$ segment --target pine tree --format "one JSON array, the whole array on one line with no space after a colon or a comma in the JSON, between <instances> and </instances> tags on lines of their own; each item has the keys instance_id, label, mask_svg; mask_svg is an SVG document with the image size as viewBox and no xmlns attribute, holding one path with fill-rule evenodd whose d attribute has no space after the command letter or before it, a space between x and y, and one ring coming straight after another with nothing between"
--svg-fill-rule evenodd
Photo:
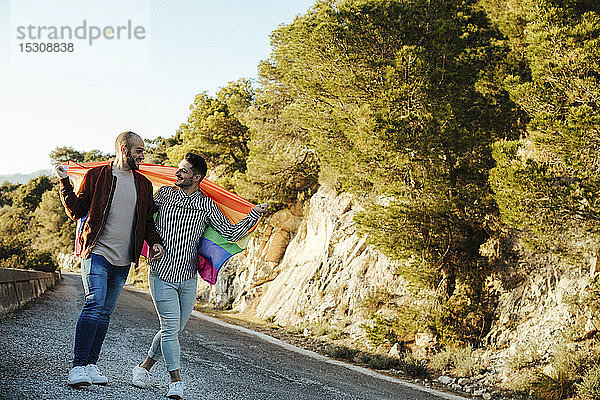
<instances>
[{"instance_id":1,"label":"pine tree","mask_svg":"<svg viewBox=\"0 0 600 400\"><path fill-rule=\"evenodd\" d=\"M506 0L488 8L508 37L515 63L524 67L516 68L505 78L505 85L514 100L528 115L528 124L521 140L513 141L502 141L495 144L494 157L499 165L492 171L491 180L503 219L508 225L526 232L523 238L536 252L548 251L577 257L577 240L598 240L598 223L600 216L600 79L600 6L596 2L564 0L559 1L533 0L522 3Z\"/></svg>"},{"instance_id":2,"label":"pine tree","mask_svg":"<svg viewBox=\"0 0 600 400\"><path fill-rule=\"evenodd\" d=\"M517 111L502 88L495 84L494 66L505 61L504 48L495 44L499 36L473 1L424 1L348 0L330 2L320 1L305 15L273 32L273 54L268 61L271 74L292 100L287 108L298 126L306 132L319 160L321 171L328 173L330 184L358 195L366 211L357 218L361 232L387 254L396 259L411 258L404 273L421 286L435 290L441 301L459 306L446 308L446 321L467 336L477 334L460 321L482 298L486 262L479 254L479 247L488 237L484 227L485 215L496 212L487 178L493 164L490 145L500 138L510 138Z\"/></svg>"}]
</instances>

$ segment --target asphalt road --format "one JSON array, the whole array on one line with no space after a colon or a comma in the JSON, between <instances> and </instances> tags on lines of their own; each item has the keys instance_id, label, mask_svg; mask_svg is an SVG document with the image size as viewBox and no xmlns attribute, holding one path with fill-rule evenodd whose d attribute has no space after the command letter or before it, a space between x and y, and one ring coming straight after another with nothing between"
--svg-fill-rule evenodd
<instances>
[{"instance_id":1,"label":"asphalt road","mask_svg":"<svg viewBox=\"0 0 600 400\"><path fill-rule=\"evenodd\" d=\"M83 292L79 274L64 274L64 282L18 312L0 321L0 399L139 399L143 400L164 399L169 380L163 361L156 364L151 373L151 386L144 390L130 385L132 368L144 358L153 336L160 326L150 296L146 293L125 288L117 304L98 364L109 380L108 386L96 386L75 390L65 384L72 357L75 324L83 303ZM426 389L417 389L413 385L366 370L352 367L316 354L299 349L262 334L256 334L243 328L235 328L195 313L180 336L182 348L181 360L186 399L245 399L249 400L294 399L310 400L323 399L357 400L368 399L460 399L459 397Z\"/></svg>"}]
</instances>

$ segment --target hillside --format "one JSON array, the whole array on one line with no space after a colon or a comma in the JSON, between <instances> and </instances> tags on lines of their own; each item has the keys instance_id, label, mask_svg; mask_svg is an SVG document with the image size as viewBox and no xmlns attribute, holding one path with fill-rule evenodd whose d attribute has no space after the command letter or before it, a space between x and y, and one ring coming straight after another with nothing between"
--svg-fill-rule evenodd
<instances>
[{"instance_id":1,"label":"hillside","mask_svg":"<svg viewBox=\"0 0 600 400\"><path fill-rule=\"evenodd\" d=\"M53 171L45 169L44 170L40 170L27 174L12 174L0 175L0 183L8 182L14 184L24 184L28 182L32 179L44 175L51 175Z\"/></svg>"}]
</instances>

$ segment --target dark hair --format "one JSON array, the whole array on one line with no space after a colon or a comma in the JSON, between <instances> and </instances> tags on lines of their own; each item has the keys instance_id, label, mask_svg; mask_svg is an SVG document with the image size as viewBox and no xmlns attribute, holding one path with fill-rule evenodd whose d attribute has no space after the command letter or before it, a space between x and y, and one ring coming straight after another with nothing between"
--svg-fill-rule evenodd
<instances>
[{"instance_id":1,"label":"dark hair","mask_svg":"<svg viewBox=\"0 0 600 400\"><path fill-rule=\"evenodd\" d=\"M188 161L192 166L191 168L194 173L200 175L204 178L207 172L207 166L206 162L202 156L192 153L188 153L184 156L184 160Z\"/></svg>"},{"instance_id":2,"label":"dark hair","mask_svg":"<svg viewBox=\"0 0 600 400\"><path fill-rule=\"evenodd\" d=\"M131 131L127 131L120 133L117 137L115 141L115 149L118 155L120 150L121 145L125 145L127 149L131 149L131 142L134 137L141 139L141 137L135 133Z\"/></svg>"}]
</instances>

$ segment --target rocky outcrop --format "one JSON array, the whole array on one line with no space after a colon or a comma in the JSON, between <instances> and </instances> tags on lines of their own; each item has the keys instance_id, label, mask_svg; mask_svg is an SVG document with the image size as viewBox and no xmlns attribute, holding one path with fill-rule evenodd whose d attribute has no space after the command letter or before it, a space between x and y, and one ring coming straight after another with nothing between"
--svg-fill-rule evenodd
<instances>
[{"instance_id":1,"label":"rocky outcrop","mask_svg":"<svg viewBox=\"0 0 600 400\"><path fill-rule=\"evenodd\" d=\"M79 266L81 258L80 256L73 253L65 253L61 252L57 254L58 270L73 271L80 267Z\"/></svg>"},{"instance_id":2,"label":"rocky outcrop","mask_svg":"<svg viewBox=\"0 0 600 400\"><path fill-rule=\"evenodd\" d=\"M365 242L366 238L358 236L353 218L356 208L352 199L347 193L338 194L322 186L305 206L298 205L292 209L279 211L266 221L254 237L244 255L235 257L220 273L217 284L210 289L206 284L201 289L203 299L219 306L230 304L234 310L247 313L288 326L319 324L325 323L345 330L352 335L363 336L360 325L367 316L362 312L361 303L367 296L378 291L398 295L405 293L406 287L403 280L396 272L397 265Z\"/></svg>"},{"instance_id":3,"label":"rocky outcrop","mask_svg":"<svg viewBox=\"0 0 600 400\"><path fill-rule=\"evenodd\" d=\"M562 346L571 346L573 340L581 340L595 333L596 328L592 322L593 315L589 315L580 307L574 307L574 300L585 296L590 283L597 274L596 267L597 259L593 253L584 249L594 249L593 243L584 244L583 258L575 265L550 255L538 256L525 254L521 259L521 264L515 267L522 277L515 282L513 286L502 290L498 301L496 318L486 338L490 363L496 365L501 379L505 381L510 379L511 372L508 367L512 360L525 357L538 360L541 364L551 361L552 355Z\"/></svg>"},{"instance_id":4,"label":"rocky outcrop","mask_svg":"<svg viewBox=\"0 0 600 400\"><path fill-rule=\"evenodd\" d=\"M536 343L543 352L556 343L562 331L575 322L573 313L569 306L567 299L575 294L582 294L589 282L589 272L582 269L559 271L554 270L538 271L515 288L502 294L499 299L497 318L487 338L489 344L500 348L513 347L530 343Z\"/></svg>"}]
</instances>

